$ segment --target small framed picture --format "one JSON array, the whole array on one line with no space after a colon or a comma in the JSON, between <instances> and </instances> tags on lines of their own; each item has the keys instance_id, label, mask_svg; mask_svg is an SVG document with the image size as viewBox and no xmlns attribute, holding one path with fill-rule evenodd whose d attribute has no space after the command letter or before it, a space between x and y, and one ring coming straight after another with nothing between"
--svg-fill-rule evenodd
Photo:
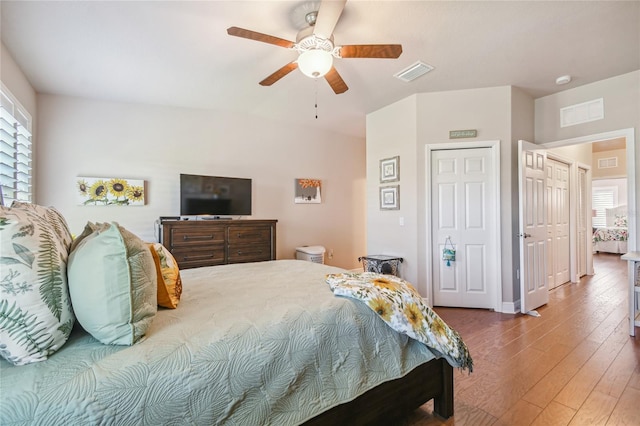
<instances>
[{"instance_id":1,"label":"small framed picture","mask_svg":"<svg viewBox=\"0 0 640 426\"><path fill-rule=\"evenodd\" d=\"M399 185L395 185L393 186L386 186L380 187L380 210L399 210L400 207L399 202Z\"/></svg>"},{"instance_id":2,"label":"small framed picture","mask_svg":"<svg viewBox=\"0 0 640 426\"><path fill-rule=\"evenodd\" d=\"M321 180L317 179L303 178L297 178L295 181L295 190L294 203L299 204L308 204L321 203Z\"/></svg>"},{"instance_id":3,"label":"small framed picture","mask_svg":"<svg viewBox=\"0 0 640 426\"><path fill-rule=\"evenodd\" d=\"M383 183L399 181L400 177L399 172L399 155L394 157L380 160L380 183Z\"/></svg>"}]
</instances>

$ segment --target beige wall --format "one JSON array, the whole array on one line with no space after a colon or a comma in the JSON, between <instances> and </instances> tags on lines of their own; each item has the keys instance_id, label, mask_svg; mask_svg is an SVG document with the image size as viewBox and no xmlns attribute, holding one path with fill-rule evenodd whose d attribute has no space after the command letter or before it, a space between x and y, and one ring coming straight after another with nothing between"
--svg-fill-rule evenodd
<instances>
[{"instance_id":1,"label":"beige wall","mask_svg":"<svg viewBox=\"0 0 640 426\"><path fill-rule=\"evenodd\" d=\"M35 120L36 110L36 93L26 77L16 63L10 53L6 48L3 43L0 43L0 79L2 82L20 102L25 109L32 115L32 119Z\"/></svg>"},{"instance_id":2,"label":"beige wall","mask_svg":"<svg viewBox=\"0 0 640 426\"><path fill-rule=\"evenodd\" d=\"M502 302L513 303L519 298L519 284L514 280L519 259L517 240L513 237L517 232L517 175L514 179L514 163L517 164L517 139L533 139L533 99L518 89L507 86L492 88L417 94L367 115L367 224L367 252L398 255L405 259L402 269L404 278L416 284L423 297L428 294L428 287L431 283L426 255L427 239L426 206L427 188L425 188L426 174L430 172L425 164L425 145L465 141L485 141L500 140L500 163L502 279ZM392 212L380 211L378 205L378 160L393 155L401 155L400 210ZM478 129L478 138L449 141L449 131L457 129ZM399 226L399 218L404 218L405 226Z\"/></svg>"},{"instance_id":3,"label":"beige wall","mask_svg":"<svg viewBox=\"0 0 640 426\"><path fill-rule=\"evenodd\" d=\"M502 247L503 258L511 250L511 262L503 261L502 267L503 271L503 303L513 302L513 311L519 311L520 307L520 266L520 244L521 240L519 236L519 178L518 167L519 161L517 140L534 141L534 101L532 97L521 89L512 86L511 120L512 144L508 147L509 153L503 152L502 180L509 179L510 184L507 189L506 184L501 188L503 197L510 202L510 210L507 210L507 201L503 201L502 218L503 222L511 221L511 232L506 235L502 234L502 241L509 240L512 244ZM504 278L510 274L511 286L505 284L510 282ZM510 164L506 163L506 158L510 158ZM508 255L505 259L509 259Z\"/></svg>"},{"instance_id":4,"label":"beige wall","mask_svg":"<svg viewBox=\"0 0 640 426\"><path fill-rule=\"evenodd\" d=\"M382 254L402 257L401 273L404 278L413 283L418 284L418 270L420 263L417 259L419 235L419 218L417 212L419 199L418 190L418 170L421 166L421 160L417 154L417 96L411 96L366 116L367 148L366 158L367 178L367 254L371 255ZM380 159L400 156L400 181L386 184L380 184ZM400 210L380 210L379 187L387 185L400 185ZM404 220L404 225L400 226L400 220Z\"/></svg>"},{"instance_id":5,"label":"beige wall","mask_svg":"<svg viewBox=\"0 0 640 426\"><path fill-rule=\"evenodd\" d=\"M573 145L567 146L550 149L547 151L565 159L574 160L584 165L588 166L592 166L592 149L590 144L581 144L577 145Z\"/></svg>"},{"instance_id":6,"label":"beige wall","mask_svg":"<svg viewBox=\"0 0 640 426\"><path fill-rule=\"evenodd\" d=\"M640 191L640 126L640 70L571 89L535 100L535 133L536 143L546 143L563 140L588 137L592 135L629 129L634 129L634 140L626 142L634 144L635 158L631 159L633 170L628 170L629 175L635 174L635 190ZM563 128L559 124L559 109L568 106L599 98L604 98L604 119L596 121ZM640 223L640 197L636 196L635 206L629 206L629 215L635 217L635 223ZM635 238L630 238L630 243L640 241L640 226L636 226L635 233Z\"/></svg>"},{"instance_id":7,"label":"beige wall","mask_svg":"<svg viewBox=\"0 0 640 426\"><path fill-rule=\"evenodd\" d=\"M36 159L39 181L37 203L56 206L66 217L73 233L79 233L87 221L117 221L146 240L156 239L154 221L160 216L179 214L179 173L188 173L253 178L253 218L277 219L277 258L294 258L296 245L322 245L334 252L334 259L325 258L326 263L347 268L358 267L357 258L365 251L365 145L363 140L297 126L293 123L280 123L229 112L106 102L49 95L38 95L39 152ZM147 204L140 207L76 206L75 184L77 176L143 178L147 184ZM304 177L322 179L322 204L294 204L294 179Z\"/></svg>"}]
</instances>

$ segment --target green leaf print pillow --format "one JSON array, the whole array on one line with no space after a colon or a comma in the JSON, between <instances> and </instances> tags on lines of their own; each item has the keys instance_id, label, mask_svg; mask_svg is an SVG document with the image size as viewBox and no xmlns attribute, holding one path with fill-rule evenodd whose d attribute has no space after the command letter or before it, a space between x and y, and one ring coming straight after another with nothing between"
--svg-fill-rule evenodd
<instances>
[{"instance_id":1,"label":"green leaf print pillow","mask_svg":"<svg viewBox=\"0 0 640 426\"><path fill-rule=\"evenodd\" d=\"M22 365L45 360L67 341L75 320L71 306L68 290L66 268L72 238L64 218L54 209L27 203L14 203L11 208L0 206L0 355L14 365Z\"/></svg>"}]
</instances>

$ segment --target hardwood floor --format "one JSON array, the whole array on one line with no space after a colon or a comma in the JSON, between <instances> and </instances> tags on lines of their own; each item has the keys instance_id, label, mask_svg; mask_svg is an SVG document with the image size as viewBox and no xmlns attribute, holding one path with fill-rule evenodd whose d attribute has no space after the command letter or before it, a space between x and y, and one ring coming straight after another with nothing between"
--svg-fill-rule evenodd
<instances>
[{"instance_id":1,"label":"hardwood floor","mask_svg":"<svg viewBox=\"0 0 640 426\"><path fill-rule=\"evenodd\" d=\"M474 360L474 373L454 371L455 415L446 422L433 416L433 403L427 403L411 414L402 424L407 426L456 425L640 425L640 337L629 337L627 264L616 255L602 253L594 256L595 276L583 277L578 284L568 283L551 291L549 303L537 310L542 316L537 318L526 315L510 315L481 310L446 308L435 308L439 315L463 336Z\"/></svg>"}]
</instances>

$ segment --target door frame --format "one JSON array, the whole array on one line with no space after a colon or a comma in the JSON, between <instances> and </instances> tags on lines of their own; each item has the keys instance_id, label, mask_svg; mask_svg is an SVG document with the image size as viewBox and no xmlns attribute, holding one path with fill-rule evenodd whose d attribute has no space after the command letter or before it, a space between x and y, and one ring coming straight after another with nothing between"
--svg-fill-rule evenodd
<instances>
[{"instance_id":1,"label":"door frame","mask_svg":"<svg viewBox=\"0 0 640 426\"><path fill-rule=\"evenodd\" d=\"M636 209L636 174L638 172L635 168L635 128L627 128L607 132L578 137L569 139L559 140L541 144L541 146L549 149L572 145L597 142L599 141L624 137L626 140L627 174L627 204L630 209ZM628 251L636 251L638 248L636 238L636 219L637 215L628 214ZM592 271L592 265L588 265L587 269Z\"/></svg>"},{"instance_id":2,"label":"door frame","mask_svg":"<svg viewBox=\"0 0 640 426\"><path fill-rule=\"evenodd\" d=\"M425 207L426 223L425 230L426 234L425 245L427 290L428 305L433 306L433 284L432 242L432 217L431 210L432 206L431 171L432 152L442 150L457 150L477 148L490 148L493 159L494 166L493 170L496 193L495 205L494 206L497 213L495 220L495 229L497 230L495 259L496 259L495 267L499 278L495 284L493 308L496 312L503 312L502 305L502 285L501 240L500 168L500 140L490 140L486 141L453 142L425 144Z\"/></svg>"}]
</instances>

